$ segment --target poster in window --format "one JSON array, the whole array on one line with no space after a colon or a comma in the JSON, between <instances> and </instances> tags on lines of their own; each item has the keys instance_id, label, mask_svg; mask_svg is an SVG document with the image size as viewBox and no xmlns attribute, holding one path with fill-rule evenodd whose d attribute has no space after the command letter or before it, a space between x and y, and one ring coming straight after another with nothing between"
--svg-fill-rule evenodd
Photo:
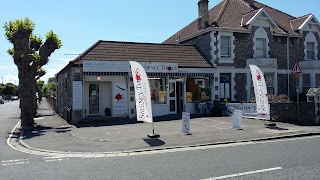
<instances>
[{"instance_id":1,"label":"poster in window","mask_svg":"<svg viewBox=\"0 0 320 180\"><path fill-rule=\"evenodd\" d=\"M113 109L113 115L123 115L127 114L127 92L126 83L113 83L113 106L112 111Z\"/></svg>"},{"instance_id":2,"label":"poster in window","mask_svg":"<svg viewBox=\"0 0 320 180\"><path fill-rule=\"evenodd\" d=\"M188 103L192 103L192 92L186 92L186 102Z\"/></svg>"},{"instance_id":3,"label":"poster in window","mask_svg":"<svg viewBox=\"0 0 320 180\"><path fill-rule=\"evenodd\" d=\"M166 91L159 91L159 101L160 103L164 103L165 105L166 101Z\"/></svg>"}]
</instances>

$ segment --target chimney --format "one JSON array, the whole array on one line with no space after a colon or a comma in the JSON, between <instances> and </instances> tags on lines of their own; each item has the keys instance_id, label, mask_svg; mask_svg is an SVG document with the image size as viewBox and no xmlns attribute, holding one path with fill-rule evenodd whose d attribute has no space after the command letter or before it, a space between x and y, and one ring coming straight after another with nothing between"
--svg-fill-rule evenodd
<instances>
[{"instance_id":1,"label":"chimney","mask_svg":"<svg viewBox=\"0 0 320 180\"><path fill-rule=\"evenodd\" d=\"M207 0L199 0L198 5L198 28L199 30L204 29L209 26L209 18L208 5L209 1Z\"/></svg>"},{"instance_id":2,"label":"chimney","mask_svg":"<svg viewBox=\"0 0 320 180\"><path fill-rule=\"evenodd\" d=\"M244 0L244 2L246 2L249 6L253 7L254 5L254 1L256 0Z\"/></svg>"}]
</instances>

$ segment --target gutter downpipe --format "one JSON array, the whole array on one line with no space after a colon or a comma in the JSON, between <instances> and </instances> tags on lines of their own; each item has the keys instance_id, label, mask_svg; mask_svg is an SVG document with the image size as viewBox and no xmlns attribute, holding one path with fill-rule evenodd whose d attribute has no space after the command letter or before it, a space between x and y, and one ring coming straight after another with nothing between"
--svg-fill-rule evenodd
<instances>
[{"instance_id":1,"label":"gutter downpipe","mask_svg":"<svg viewBox=\"0 0 320 180\"><path fill-rule=\"evenodd\" d=\"M289 41L290 35L288 35L287 38L287 83L288 93L287 91L288 95L289 101L290 99L290 76L289 71L290 71L289 67L290 69L289 64Z\"/></svg>"}]
</instances>

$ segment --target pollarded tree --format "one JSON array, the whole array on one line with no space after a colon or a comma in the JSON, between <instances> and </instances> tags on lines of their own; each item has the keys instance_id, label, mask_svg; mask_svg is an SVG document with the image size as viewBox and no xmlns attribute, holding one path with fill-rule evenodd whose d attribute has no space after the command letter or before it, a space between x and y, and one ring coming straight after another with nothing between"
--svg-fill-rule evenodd
<instances>
[{"instance_id":1,"label":"pollarded tree","mask_svg":"<svg viewBox=\"0 0 320 180\"><path fill-rule=\"evenodd\" d=\"M49 57L55 50L60 48L62 45L61 41L58 37L53 31L49 31L46 35L46 39L43 44L41 37L33 34L32 33L36 25L28 18L23 19L18 19L4 23L5 35L8 41L13 44L13 48L8 50L8 52L13 58L14 62L18 68L19 86L20 93L21 119L21 127L28 130L34 128L34 96L35 79L38 74L39 68L48 63Z\"/></svg>"}]
</instances>

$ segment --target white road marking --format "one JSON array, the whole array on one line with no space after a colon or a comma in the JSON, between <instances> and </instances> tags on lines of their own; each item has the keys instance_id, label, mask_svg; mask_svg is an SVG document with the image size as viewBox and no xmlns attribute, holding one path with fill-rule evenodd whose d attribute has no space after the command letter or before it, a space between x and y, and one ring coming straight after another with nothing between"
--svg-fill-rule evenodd
<instances>
[{"instance_id":1,"label":"white road marking","mask_svg":"<svg viewBox=\"0 0 320 180\"><path fill-rule=\"evenodd\" d=\"M15 160L2 160L2 163L14 162L23 161L28 161L28 159L17 159Z\"/></svg>"},{"instance_id":2,"label":"white road marking","mask_svg":"<svg viewBox=\"0 0 320 180\"><path fill-rule=\"evenodd\" d=\"M28 164L30 162L26 161L28 162L22 162L10 163L6 163L2 164L3 166L16 165L24 164Z\"/></svg>"},{"instance_id":3,"label":"white road marking","mask_svg":"<svg viewBox=\"0 0 320 180\"><path fill-rule=\"evenodd\" d=\"M27 159L16 159L14 160L2 160L2 165L5 166L14 165L25 164L29 163L29 160Z\"/></svg>"},{"instance_id":4,"label":"white road marking","mask_svg":"<svg viewBox=\"0 0 320 180\"><path fill-rule=\"evenodd\" d=\"M45 160L45 162L52 162L59 161L63 161L65 159L60 158L58 159L53 159Z\"/></svg>"},{"instance_id":5,"label":"white road marking","mask_svg":"<svg viewBox=\"0 0 320 180\"><path fill-rule=\"evenodd\" d=\"M272 168L259 170L246 172L234 174L222 176L206 179L202 179L205 180L217 180L230 178L235 177L243 176L247 175L260 173L267 172L271 171L280 170L283 168L281 167L274 167L276 168Z\"/></svg>"}]
</instances>

